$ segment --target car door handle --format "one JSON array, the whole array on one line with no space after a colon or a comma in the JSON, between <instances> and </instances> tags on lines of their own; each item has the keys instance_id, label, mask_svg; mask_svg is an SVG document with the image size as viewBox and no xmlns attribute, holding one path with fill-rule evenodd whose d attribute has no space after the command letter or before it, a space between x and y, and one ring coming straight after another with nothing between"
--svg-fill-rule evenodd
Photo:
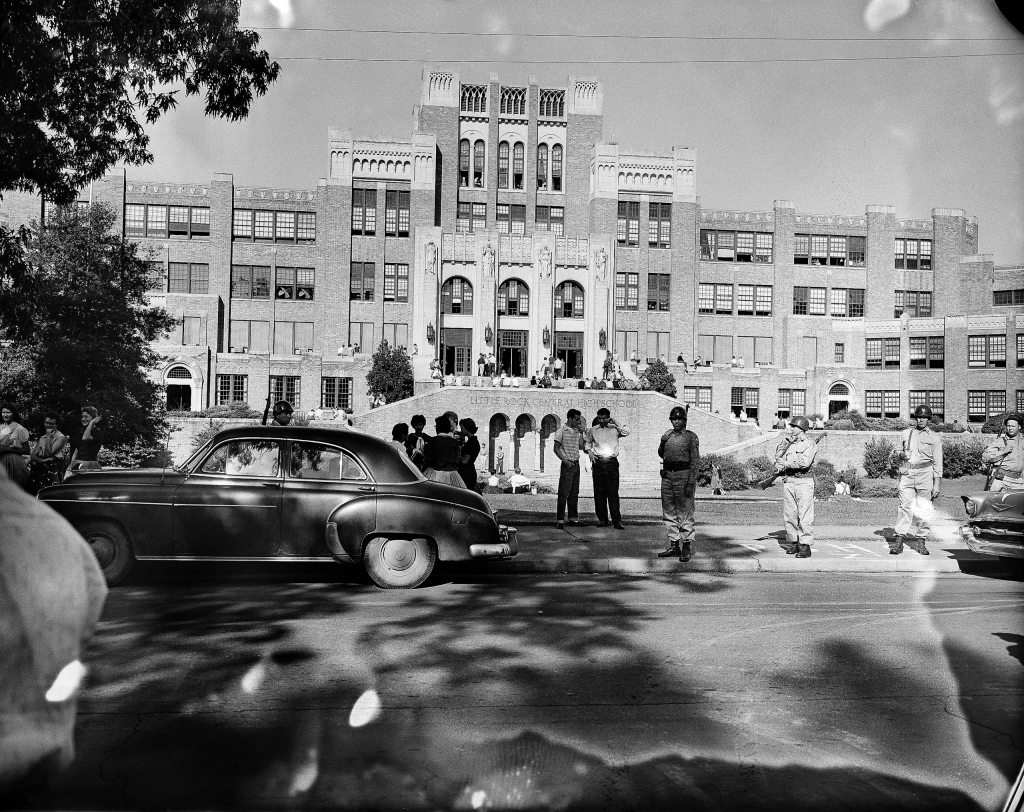
<instances>
[{"instance_id":1,"label":"car door handle","mask_svg":"<svg viewBox=\"0 0 1024 812\"><path fill-rule=\"evenodd\" d=\"M277 489L281 488L281 482L263 482L263 486L267 488L277 488Z\"/></svg>"},{"instance_id":2,"label":"car door handle","mask_svg":"<svg viewBox=\"0 0 1024 812\"><path fill-rule=\"evenodd\" d=\"M358 490L365 492L375 492L375 487L371 486L360 486L359 485Z\"/></svg>"}]
</instances>

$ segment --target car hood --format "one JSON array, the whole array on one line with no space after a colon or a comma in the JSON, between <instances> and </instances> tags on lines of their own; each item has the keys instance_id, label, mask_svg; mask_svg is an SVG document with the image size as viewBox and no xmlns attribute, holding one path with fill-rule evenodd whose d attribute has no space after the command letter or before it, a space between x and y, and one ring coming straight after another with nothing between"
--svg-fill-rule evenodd
<instances>
[{"instance_id":1,"label":"car hood","mask_svg":"<svg viewBox=\"0 0 1024 812\"><path fill-rule=\"evenodd\" d=\"M973 502L977 507L970 519L975 520L979 519L1009 521L1024 521L1024 491L1004 491L1002 492L977 492L964 495L965 506Z\"/></svg>"}]
</instances>

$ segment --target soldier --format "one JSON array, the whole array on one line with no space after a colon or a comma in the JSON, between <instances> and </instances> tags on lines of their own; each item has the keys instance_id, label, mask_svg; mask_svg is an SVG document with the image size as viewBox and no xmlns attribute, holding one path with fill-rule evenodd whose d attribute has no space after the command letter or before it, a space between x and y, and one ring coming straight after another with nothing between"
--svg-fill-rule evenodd
<instances>
[{"instance_id":1,"label":"soldier","mask_svg":"<svg viewBox=\"0 0 1024 812\"><path fill-rule=\"evenodd\" d=\"M273 407L273 420L274 424L285 426L291 422L293 414L293 409L290 403L285 400L278 400Z\"/></svg>"},{"instance_id":2,"label":"soldier","mask_svg":"<svg viewBox=\"0 0 1024 812\"><path fill-rule=\"evenodd\" d=\"M814 501L814 481L810 471L817 453L817 445L806 436L811 424L805 416L795 416L789 422L789 430L777 446L775 463L776 469L783 472L784 493L783 508L787 544L785 550L799 558L810 558L813 541Z\"/></svg>"},{"instance_id":3,"label":"soldier","mask_svg":"<svg viewBox=\"0 0 1024 812\"><path fill-rule=\"evenodd\" d=\"M902 432L902 449L907 461L900 469L898 517L894 527L896 537L888 552L894 555L902 553L904 542L921 555L930 555L925 545L929 533L929 521L933 500L939 496L943 467L942 446L941 437L928 426L932 413L928 406L922 405L916 408L913 415L916 425Z\"/></svg>"},{"instance_id":4,"label":"soldier","mask_svg":"<svg viewBox=\"0 0 1024 812\"><path fill-rule=\"evenodd\" d=\"M1024 438L1021 434L1021 429L1024 419L1020 413L1010 413L1003 420L1003 431L982 455L982 461L993 466L991 490L995 492L1004 491L1024 491Z\"/></svg>"},{"instance_id":5,"label":"soldier","mask_svg":"<svg viewBox=\"0 0 1024 812\"><path fill-rule=\"evenodd\" d=\"M672 407L669 417L673 429L662 435L658 452L663 461L661 492L663 515L668 535L668 548L658 554L658 558L678 557L682 563L691 559L691 544L695 537L694 524L695 491L700 458L698 436L686 429L687 411L681 406Z\"/></svg>"}]
</instances>

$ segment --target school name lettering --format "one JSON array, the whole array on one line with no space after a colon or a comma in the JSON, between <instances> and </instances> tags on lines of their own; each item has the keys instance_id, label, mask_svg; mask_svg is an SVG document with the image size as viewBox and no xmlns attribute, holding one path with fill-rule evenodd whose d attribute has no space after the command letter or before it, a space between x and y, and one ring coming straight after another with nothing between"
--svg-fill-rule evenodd
<instances>
[{"instance_id":1,"label":"school name lettering","mask_svg":"<svg viewBox=\"0 0 1024 812\"><path fill-rule=\"evenodd\" d=\"M469 398L469 405L474 406L497 407L525 407L535 406L546 410L576 408L582 410L588 410L595 411L604 406L614 411L619 410L635 410L640 406L637 398L610 397L577 397L541 398L493 396L476 395Z\"/></svg>"}]
</instances>

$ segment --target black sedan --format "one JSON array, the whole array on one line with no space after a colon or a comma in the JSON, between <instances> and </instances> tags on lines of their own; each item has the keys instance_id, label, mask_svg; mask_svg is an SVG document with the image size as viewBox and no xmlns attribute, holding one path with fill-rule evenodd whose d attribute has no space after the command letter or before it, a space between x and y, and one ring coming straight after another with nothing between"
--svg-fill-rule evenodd
<instances>
[{"instance_id":1,"label":"black sedan","mask_svg":"<svg viewBox=\"0 0 1024 812\"><path fill-rule=\"evenodd\" d=\"M962 536L972 551L1014 560L1016 566L1020 566L1024 557L1024 491L973 492L962 496L969 521L960 528Z\"/></svg>"},{"instance_id":2,"label":"black sedan","mask_svg":"<svg viewBox=\"0 0 1024 812\"><path fill-rule=\"evenodd\" d=\"M437 561L510 558L518 553L516 530L498 524L486 501L478 493L427 480L398 449L382 440L354 431L275 426L252 426L223 430L181 465L166 469L84 471L68 478L62 485L41 490L38 497L68 519L90 544L110 585L126 579L136 561L189 561L362 562L373 581L383 588L412 588L426 580Z\"/></svg>"}]
</instances>

